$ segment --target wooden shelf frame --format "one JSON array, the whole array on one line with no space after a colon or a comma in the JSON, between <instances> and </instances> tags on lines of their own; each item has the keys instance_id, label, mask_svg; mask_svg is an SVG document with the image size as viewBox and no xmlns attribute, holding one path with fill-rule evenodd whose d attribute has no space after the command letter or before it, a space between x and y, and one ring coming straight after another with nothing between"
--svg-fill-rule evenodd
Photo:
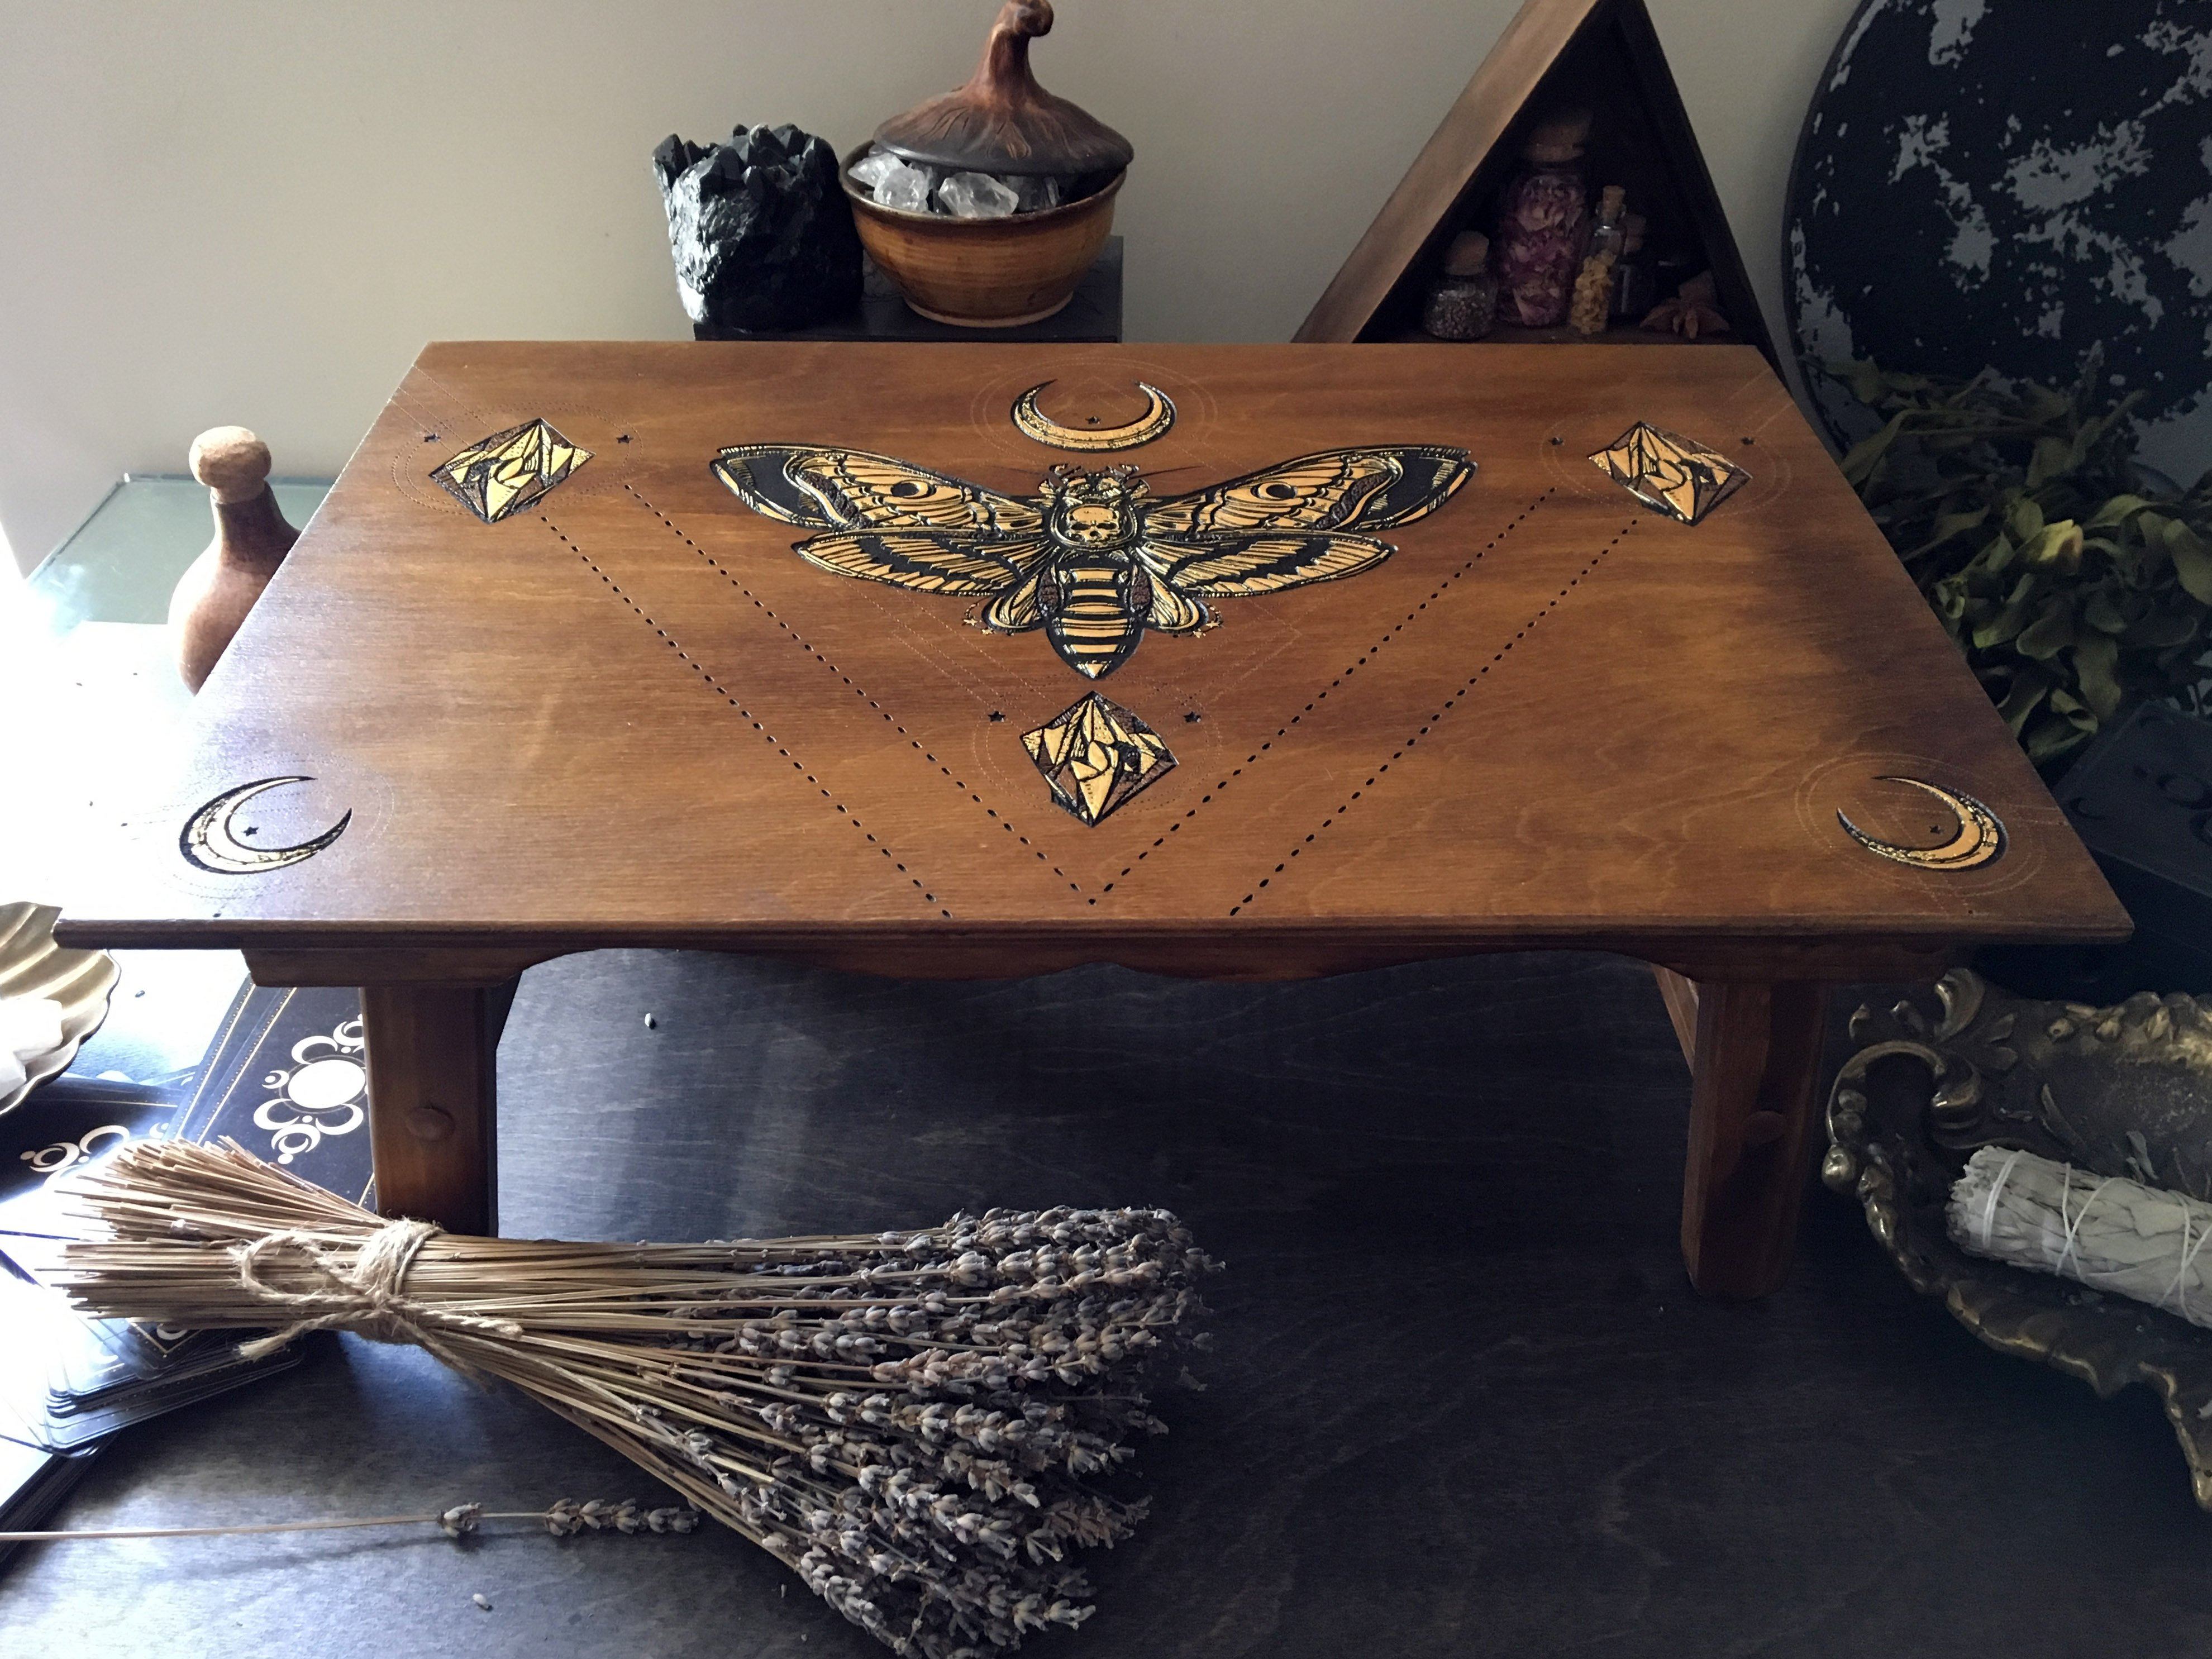
<instances>
[{"instance_id":1,"label":"wooden shelf frame","mask_svg":"<svg viewBox=\"0 0 2212 1659\"><path fill-rule=\"evenodd\" d=\"M1415 337L1421 289L1452 235L1462 228L1488 228L1489 204L1518 166L1522 140L1530 126L1556 108L1586 105L1596 116L1590 155L1591 184L1626 184L1631 211L1647 215L1655 252L1672 247L1695 252L1686 275L1708 267L1733 332L1721 338L1756 347L1778 369L1773 343L1644 0L1528 0L1508 27L1294 336L1300 342L1382 341Z\"/></svg>"}]
</instances>

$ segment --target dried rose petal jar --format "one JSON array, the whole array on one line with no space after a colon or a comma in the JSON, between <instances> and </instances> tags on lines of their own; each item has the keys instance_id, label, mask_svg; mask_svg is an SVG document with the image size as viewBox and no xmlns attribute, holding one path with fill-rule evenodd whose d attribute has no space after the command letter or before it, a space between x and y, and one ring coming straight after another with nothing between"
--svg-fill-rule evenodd
<instances>
[{"instance_id":1,"label":"dried rose petal jar","mask_svg":"<svg viewBox=\"0 0 2212 1659\"><path fill-rule=\"evenodd\" d=\"M1576 111L1549 118L1538 125L1522 149L1527 169L1510 185L1501 199L1497 241L1497 269L1500 289L1498 309L1501 320L1531 328L1555 327L1566 321L1574 280L1584 253L1589 226L1588 191L1580 161L1591 122L1588 112Z\"/></svg>"}]
</instances>

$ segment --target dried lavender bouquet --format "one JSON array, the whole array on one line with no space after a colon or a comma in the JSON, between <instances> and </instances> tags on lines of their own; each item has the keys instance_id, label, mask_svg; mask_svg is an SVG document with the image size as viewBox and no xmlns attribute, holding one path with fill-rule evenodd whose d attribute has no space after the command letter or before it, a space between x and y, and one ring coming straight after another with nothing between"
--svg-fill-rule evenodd
<instances>
[{"instance_id":1,"label":"dried lavender bouquet","mask_svg":"<svg viewBox=\"0 0 2212 1659\"><path fill-rule=\"evenodd\" d=\"M420 1346L467 1376L502 1379L611 1446L782 1560L831 1606L902 1655L960 1659L1090 1615L1087 1586L1070 1553L1125 1537L1145 1509L1093 1484L1133 1455L1133 1437L1165 1431L1146 1408L1145 1384L1200 1337L1195 1279L1217 1268L1166 1211L1068 1209L956 1216L939 1228L870 1235L640 1245L471 1237L380 1218L236 1147L150 1140L76 1178L73 1205L106 1236L69 1247L64 1283L88 1312L204 1328L287 1326L249 1350L329 1328Z\"/></svg>"}]
</instances>

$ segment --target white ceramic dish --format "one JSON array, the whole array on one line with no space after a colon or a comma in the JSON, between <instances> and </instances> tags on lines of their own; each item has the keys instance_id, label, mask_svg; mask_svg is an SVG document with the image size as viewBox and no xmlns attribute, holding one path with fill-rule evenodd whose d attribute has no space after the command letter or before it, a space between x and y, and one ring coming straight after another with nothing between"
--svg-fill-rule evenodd
<instances>
[{"instance_id":1,"label":"white ceramic dish","mask_svg":"<svg viewBox=\"0 0 2212 1659\"><path fill-rule=\"evenodd\" d=\"M120 971L111 956L100 951L65 949L56 945L52 928L59 911L54 907L21 902L0 906L0 998L29 997L51 999L61 1005L62 1042L49 1051L25 1058L26 1082L0 1098L0 1115L14 1109L42 1084L66 1069L82 1046L103 1022Z\"/></svg>"}]
</instances>

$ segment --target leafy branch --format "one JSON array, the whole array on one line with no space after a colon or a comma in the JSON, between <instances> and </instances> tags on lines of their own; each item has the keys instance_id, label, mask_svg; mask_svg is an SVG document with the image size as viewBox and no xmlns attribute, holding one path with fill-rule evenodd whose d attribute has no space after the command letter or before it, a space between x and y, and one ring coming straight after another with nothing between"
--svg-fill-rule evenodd
<instances>
[{"instance_id":1,"label":"leafy branch","mask_svg":"<svg viewBox=\"0 0 2212 1659\"><path fill-rule=\"evenodd\" d=\"M1842 469L2036 765L2052 774L2105 723L2141 700L2171 698L2199 714L2212 586L2212 470L2180 495L2154 491L2134 465L2133 397L2101 410L2094 404L2095 362L2071 389L2004 383L1988 373L1965 383L1882 371L1863 361L1832 369L1885 423L1844 457Z\"/></svg>"}]
</instances>

